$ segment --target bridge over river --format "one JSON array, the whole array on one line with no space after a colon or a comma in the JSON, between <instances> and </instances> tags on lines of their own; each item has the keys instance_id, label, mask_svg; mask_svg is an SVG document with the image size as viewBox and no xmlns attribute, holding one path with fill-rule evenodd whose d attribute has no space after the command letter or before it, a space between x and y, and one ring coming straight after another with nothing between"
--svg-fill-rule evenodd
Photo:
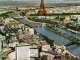
<instances>
[{"instance_id":1,"label":"bridge over river","mask_svg":"<svg viewBox=\"0 0 80 60\"><path fill-rule=\"evenodd\" d=\"M80 45L80 34L77 34L70 31L66 30L62 28L56 27L52 27L59 32L63 33L61 34L66 34L64 36L68 38L68 39L72 41L72 42L65 44L65 46L69 47L69 46L77 44L78 45Z\"/></svg>"},{"instance_id":2,"label":"bridge over river","mask_svg":"<svg viewBox=\"0 0 80 60\"><path fill-rule=\"evenodd\" d=\"M42 27L46 25L45 23L42 23L30 21L25 22L27 21L25 20L22 18L17 18L17 20L21 21L19 22L23 22L23 20L24 20L24 24L26 24L26 22L29 26L34 27Z\"/></svg>"},{"instance_id":3,"label":"bridge over river","mask_svg":"<svg viewBox=\"0 0 80 60\"><path fill-rule=\"evenodd\" d=\"M80 42L71 42L65 45L66 47L77 44L78 45L80 45Z\"/></svg>"},{"instance_id":4,"label":"bridge over river","mask_svg":"<svg viewBox=\"0 0 80 60\"><path fill-rule=\"evenodd\" d=\"M31 21L30 20L26 22L26 19L23 19L25 18L18 16L20 17L11 17L13 18L20 21L22 24L23 22L22 21L24 20L24 24L26 24L27 23L29 26L34 27L42 27L46 26L46 23L35 22ZM28 20L28 19L27 18L27 20ZM29 21L30 21L30 22L29 23Z\"/></svg>"},{"instance_id":5,"label":"bridge over river","mask_svg":"<svg viewBox=\"0 0 80 60\"><path fill-rule=\"evenodd\" d=\"M30 21L32 22L28 21L26 22L26 20L23 19L25 18L18 18L20 17L16 18L17 19L21 22L23 22L23 20L24 20L24 24L26 24L27 23L29 26L34 27L43 27L47 24L43 23L36 22ZM80 44L80 42L68 36L68 40L69 38L72 42L69 43L64 46L70 46L76 44ZM67 37L66 35L65 37Z\"/></svg>"},{"instance_id":6,"label":"bridge over river","mask_svg":"<svg viewBox=\"0 0 80 60\"><path fill-rule=\"evenodd\" d=\"M66 44L73 42L71 41L70 40L63 37L47 29L43 27L33 27L37 32L42 34L49 38L50 39L55 40L53 41L59 45L68 45ZM76 45L72 45L68 47L67 46L67 50L76 55L79 57L80 57L80 45L78 45L74 44ZM25 24L34 24L34 22L31 22L27 20L22 19L18 19L19 21ZM76 37L80 38L80 35L74 34L70 32L66 31L62 31L64 30L61 31L67 33L72 36L73 35L74 36L78 36Z\"/></svg>"}]
</instances>

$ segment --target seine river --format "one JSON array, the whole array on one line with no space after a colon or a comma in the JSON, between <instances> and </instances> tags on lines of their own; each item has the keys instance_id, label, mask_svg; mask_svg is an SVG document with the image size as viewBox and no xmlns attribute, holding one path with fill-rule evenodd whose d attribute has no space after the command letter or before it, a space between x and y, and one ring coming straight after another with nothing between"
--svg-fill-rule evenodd
<instances>
[{"instance_id":1,"label":"seine river","mask_svg":"<svg viewBox=\"0 0 80 60\"><path fill-rule=\"evenodd\" d=\"M34 28L37 32L42 34L49 38L50 39L54 40L54 42L61 46L62 45L64 45L70 43L71 41L53 32L43 27L34 27ZM80 57L80 45L71 45L73 46L68 46L67 49L69 51L79 57ZM72 33L72 32L62 29L58 27L54 28L56 29L62 33L64 33L70 36L76 37L76 38L80 39L80 35ZM25 20L21 18L22 19L19 18L18 20L23 23L26 24L36 24L29 21ZM15 16L15 15L14 14L14 16Z\"/></svg>"},{"instance_id":2,"label":"seine river","mask_svg":"<svg viewBox=\"0 0 80 60\"><path fill-rule=\"evenodd\" d=\"M73 33L67 30L57 27L53 28L56 29L59 31L59 32L67 34L69 36L73 36L75 38L80 39L80 34Z\"/></svg>"},{"instance_id":3,"label":"seine river","mask_svg":"<svg viewBox=\"0 0 80 60\"><path fill-rule=\"evenodd\" d=\"M46 36L50 39L54 40L54 42L61 46L62 45L64 45L70 43L71 41L53 32L43 27L34 27L34 28L37 32L42 34ZM67 47L67 50L79 57L80 57L80 45L74 45ZM80 35L72 33L72 32L62 29L58 27L54 28L58 30L62 32L60 33L65 33L69 35L69 36L73 36L80 39ZM19 21L25 24L32 24L30 23L34 24L33 23L23 19L18 19Z\"/></svg>"}]
</instances>

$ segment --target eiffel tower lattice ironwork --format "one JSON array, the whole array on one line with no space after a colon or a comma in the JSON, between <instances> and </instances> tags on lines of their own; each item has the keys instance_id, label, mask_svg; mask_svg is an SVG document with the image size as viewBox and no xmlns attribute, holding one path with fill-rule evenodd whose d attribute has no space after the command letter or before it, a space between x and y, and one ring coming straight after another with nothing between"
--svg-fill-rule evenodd
<instances>
[{"instance_id":1,"label":"eiffel tower lattice ironwork","mask_svg":"<svg viewBox=\"0 0 80 60\"><path fill-rule=\"evenodd\" d=\"M44 0L41 0L40 7L40 8L37 14L39 16L43 15L46 16L48 15L46 9L45 10Z\"/></svg>"}]
</instances>

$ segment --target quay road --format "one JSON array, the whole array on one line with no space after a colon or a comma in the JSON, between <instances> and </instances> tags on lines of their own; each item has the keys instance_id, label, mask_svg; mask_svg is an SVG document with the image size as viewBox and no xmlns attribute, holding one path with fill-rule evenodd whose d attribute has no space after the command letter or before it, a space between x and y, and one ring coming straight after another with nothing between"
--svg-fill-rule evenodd
<instances>
[{"instance_id":1,"label":"quay road","mask_svg":"<svg viewBox=\"0 0 80 60\"><path fill-rule=\"evenodd\" d=\"M70 40L63 37L47 29L43 27L34 27L34 28L37 32L42 34L49 38L50 39L54 40L54 42L61 46L61 45L65 45L71 42ZM78 45L73 45L68 47L67 46L67 50L79 57L80 57L80 46ZM23 19L17 19L21 22L27 24L29 21L30 23L30 21ZM32 21L31 23L33 23ZM13 17L14 17L14 16L13 15ZM67 31L66 32L67 34ZM69 32L68 33L69 35ZM73 33L73 35L74 35L74 34Z\"/></svg>"}]
</instances>

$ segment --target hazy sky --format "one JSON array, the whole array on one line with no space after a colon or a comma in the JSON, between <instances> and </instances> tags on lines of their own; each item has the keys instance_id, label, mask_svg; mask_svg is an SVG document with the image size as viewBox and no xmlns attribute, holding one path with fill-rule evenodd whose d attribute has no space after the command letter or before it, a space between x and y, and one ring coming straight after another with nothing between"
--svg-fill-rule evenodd
<instances>
[{"instance_id":1,"label":"hazy sky","mask_svg":"<svg viewBox=\"0 0 80 60\"><path fill-rule=\"evenodd\" d=\"M43 1L52 2L80 2L80 0L45 0ZM31 1L35 1L33 2L37 1L41 1L39 0L11 0L14 1L29 1L27 2ZM12 1L10 0L0 0L1 1Z\"/></svg>"}]
</instances>

